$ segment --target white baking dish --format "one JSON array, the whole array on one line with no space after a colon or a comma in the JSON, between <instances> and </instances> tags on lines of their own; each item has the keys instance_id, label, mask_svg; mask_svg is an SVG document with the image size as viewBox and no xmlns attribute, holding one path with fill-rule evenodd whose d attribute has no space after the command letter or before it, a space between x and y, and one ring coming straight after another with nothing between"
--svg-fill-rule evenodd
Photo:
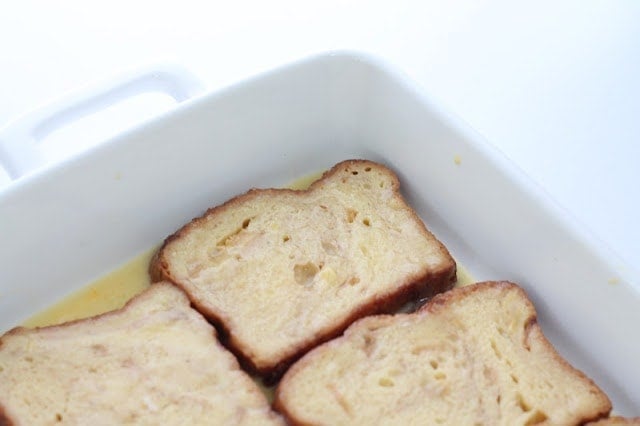
<instances>
[{"instance_id":1,"label":"white baking dish","mask_svg":"<svg viewBox=\"0 0 640 426\"><path fill-rule=\"evenodd\" d=\"M386 163L400 174L405 194L432 230L477 279L508 279L522 284L536 304L543 329L562 354L590 376L612 397L615 412L637 415L640 404L640 289L637 275L568 218L544 193L465 125L447 113L412 83L378 60L355 54L341 53L320 56L288 66L227 89L185 102L169 113L66 162L20 180L0 194L0 331L7 329L138 254L158 244L166 235L207 208L253 186L278 186L347 158L366 158Z\"/></svg>"}]
</instances>

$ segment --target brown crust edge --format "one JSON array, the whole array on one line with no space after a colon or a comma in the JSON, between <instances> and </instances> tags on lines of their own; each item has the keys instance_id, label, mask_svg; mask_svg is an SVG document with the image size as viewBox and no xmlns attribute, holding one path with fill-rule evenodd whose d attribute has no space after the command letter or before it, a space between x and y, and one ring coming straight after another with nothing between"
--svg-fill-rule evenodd
<instances>
[{"instance_id":1,"label":"brown crust edge","mask_svg":"<svg viewBox=\"0 0 640 426\"><path fill-rule=\"evenodd\" d=\"M14 424L12 421L8 416L3 406L0 403L0 426L13 426Z\"/></svg>"},{"instance_id":2,"label":"brown crust edge","mask_svg":"<svg viewBox=\"0 0 640 426\"><path fill-rule=\"evenodd\" d=\"M278 380L290 365L311 349L340 335L354 321L368 315L390 313L410 301L433 296L451 288L456 280L456 264L446 247L427 229L423 221L406 201L400 190L400 182L397 174L383 164L361 159L344 160L335 165L304 190L282 189L252 189L228 200L222 204L207 209L203 215L197 217L166 238L150 262L149 273L152 281L168 281L181 288L190 299L193 306L215 325L219 332L220 339L229 350L234 353L244 368L253 374L263 376L266 384L273 384ZM397 285L397 291L379 298L368 304L361 306L350 313L344 321L321 333L310 343L299 346L295 352L274 365L260 368L252 362L239 345L235 343L229 329L225 325L223 319L194 300L187 289L169 273L167 260L163 256L165 250L173 241L178 239L205 220L210 215L222 212L259 194L277 193L308 194L323 184L325 180L338 173L342 168L371 166L383 170L393 182L394 195L404 203L413 218L420 226L423 235L436 243L444 257L450 261L439 270L425 272Z\"/></svg>"},{"instance_id":3,"label":"brown crust edge","mask_svg":"<svg viewBox=\"0 0 640 426\"><path fill-rule=\"evenodd\" d=\"M640 417L631 417L631 418L619 416L613 416L607 417L594 422L590 422L585 424L585 426L598 426L617 425L636 426L640 426ZM615 423L609 423L613 421Z\"/></svg>"},{"instance_id":4,"label":"brown crust edge","mask_svg":"<svg viewBox=\"0 0 640 426\"><path fill-rule=\"evenodd\" d=\"M477 292L483 291L487 286L501 290L514 290L520 293L524 298L525 303L530 307L532 315L527 322L527 329L538 328L540 341L550 353L552 357L566 369L576 374L588 383L591 388L597 392L603 406L594 416L577 419L575 424L581 425L605 419L609 416L612 406L611 402L606 394L582 371L574 367L558 353L554 346L547 339L537 322L537 313L533 304L524 289L514 283L507 281L485 281L462 287L455 288L435 296L417 311L408 315L419 315L423 313L433 314L442 309L448 304ZM296 426L305 426L309 424L293 415L282 401L281 394L281 385L286 384L287 374L295 374L295 370L291 369L284 377L276 389L273 404L273 408L283 416L289 425ZM380 316L380 319L389 319L393 316ZM370 321L372 317L362 319ZM312 356L313 352L306 354Z\"/></svg>"}]
</instances>

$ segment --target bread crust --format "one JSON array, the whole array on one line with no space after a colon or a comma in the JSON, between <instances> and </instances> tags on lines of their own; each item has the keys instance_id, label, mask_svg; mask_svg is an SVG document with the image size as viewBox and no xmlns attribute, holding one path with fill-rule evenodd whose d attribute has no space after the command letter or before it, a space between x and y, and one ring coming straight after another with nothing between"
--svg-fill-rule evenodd
<instances>
[{"instance_id":1,"label":"bread crust","mask_svg":"<svg viewBox=\"0 0 640 426\"><path fill-rule=\"evenodd\" d=\"M189 297L194 307L218 328L221 339L228 348L237 356L244 368L255 374L262 375L267 383L274 383L289 366L310 349L339 335L354 321L368 315L392 312L408 302L430 297L451 288L456 280L456 267L455 262L444 245L430 232L414 210L407 205L400 192L400 183L397 175L383 165L366 160L349 160L338 163L325 173L305 190L282 189L252 189L227 201L220 205L210 208L202 215L194 219L166 239L151 261L149 271L152 281L165 280L173 283L185 291ZM391 181L394 195L405 204L412 219L419 225L422 236L434 242L440 255L448 260L437 267L430 270L426 266L420 275L407 277L402 281L395 283L395 292L381 295L370 303L355 307L344 319L316 333L313 340L297 347L277 362L267 366L259 366L247 355L248 349L234 339L234 330L229 329L220 313L208 308L205 304L191 293L188 286L172 274L170 264L165 254L168 247L213 217L234 209L258 196L288 194L303 197L319 189L327 180L344 171L356 168L373 168L383 171Z\"/></svg>"},{"instance_id":2,"label":"bread crust","mask_svg":"<svg viewBox=\"0 0 640 426\"><path fill-rule=\"evenodd\" d=\"M640 417L626 418L618 416L612 416L593 422L586 423L586 426L640 426Z\"/></svg>"},{"instance_id":3,"label":"bread crust","mask_svg":"<svg viewBox=\"0 0 640 426\"><path fill-rule=\"evenodd\" d=\"M12 421L8 418L6 413L5 412L4 408L3 408L0 403L0 426L13 426L13 425Z\"/></svg>"},{"instance_id":4,"label":"bread crust","mask_svg":"<svg viewBox=\"0 0 640 426\"><path fill-rule=\"evenodd\" d=\"M395 324L400 315L413 316L427 316L436 315L441 311L447 310L451 305L475 293L483 292L490 288L502 291L515 291L520 294L527 307L528 315L526 322L524 347L528 345L527 339L536 339L539 344L543 345L546 351L567 373L578 376L596 397L598 409L591 414L576 418L575 425L580 425L604 419L608 416L611 410L611 402L607 397L588 376L568 363L556 350L543 334L537 322L537 315L534 307L524 290L516 284L506 281L490 281L453 289L435 296L418 310L412 314L381 315L364 318L353 323L345 332L343 336L316 348L308 353L293 365L286 373L280 382L275 392L274 409L282 414L290 425L313 425L291 411L283 391L297 374L313 365L325 349L347 343L350 335L356 334L363 328L374 329Z\"/></svg>"}]
</instances>

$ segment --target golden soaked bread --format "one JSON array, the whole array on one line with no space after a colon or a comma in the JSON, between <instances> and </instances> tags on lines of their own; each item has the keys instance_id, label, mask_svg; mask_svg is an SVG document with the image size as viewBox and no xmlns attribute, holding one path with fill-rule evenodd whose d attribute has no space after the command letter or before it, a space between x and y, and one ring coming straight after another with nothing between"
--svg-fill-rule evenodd
<instances>
[{"instance_id":1,"label":"golden soaked bread","mask_svg":"<svg viewBox=\"0 0 640 426\"><path fill-rule=\"evenodd\" d=\"M16 328L0 338L0 425L158 425L162 424L207 425L276 425L284 423L270 408L260 389L240 368L234 357L217 342L215 331L189 304L187 297L170 283L160 283L153 286L127 304L123 309L92 318L39 329Z\"/></svg>"},{"instance_id":2,"label":"golden soaked bread","mask_svg":"<svg viewBox=\"0 0 640 426\"><path fill-rule=\"evenodd\" d=\"M437 296L415 313L367 317L355 323L339 338L315 348L290 368L277 388L275 406L294 425L462 425L577 425L606 416L612 407L608 398L592 381L561 358L545 337L537 323L535 309L522 289L508 282L488 282L455 289Z\"/></svg>"},{"instance_id":3,"label":"golden soaked bread","mask_svg":"<svg viewBox=\"0 0 640 426\"><path fill-rule=\"evenodd\" d=\"M438 293L449 288L455 279L455 263L444 246L430 233L399 192L399 180L391 170L377 163L361 160L340 162L304 191L281 189L252 190L208 211L168 238L157 254L150 268L153 279L171 281L183 289L200 312L222 328L227 336L227 343L250 370L263 374L276 374L307 350L339 334L353 321L368 314L385 312L421 295Z\"/></svg>"}]
</instances>

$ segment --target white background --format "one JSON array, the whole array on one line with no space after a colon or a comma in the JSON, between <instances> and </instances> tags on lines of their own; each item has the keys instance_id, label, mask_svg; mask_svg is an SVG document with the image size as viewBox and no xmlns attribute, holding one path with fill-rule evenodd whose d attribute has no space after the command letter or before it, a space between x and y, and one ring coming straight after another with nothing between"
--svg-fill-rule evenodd
<instances>
[{"instance_id":1,"label":"white background","mask_svg":"<svg viewBox=\"0 0 640 426\"><path fill-rule=\"evenodd\" d=\"M264 70L328 49L352 49L373 53L399 67L508 156L578 220L614 249L630 265L640 270L640 227L637 220L640 200L640 1L575 1L553 2L469 1L447 2L425 1L373 1L272 2L120 1L43 1L4 1L0 7L0 128L19 115L86 84L94 84L119 73L157 62L175 62L194 72L213 90ZM73 133L57 135L64 143L45 150L53 161L64 151L65 138L81 144L94 143L142 118L172 106L167 99L156 97L141 103L130 103L122 112L110 115L105 125L88 124ZM0 186L9 184L8 178L0 172Z\"/></svg>"}]
</instances>

